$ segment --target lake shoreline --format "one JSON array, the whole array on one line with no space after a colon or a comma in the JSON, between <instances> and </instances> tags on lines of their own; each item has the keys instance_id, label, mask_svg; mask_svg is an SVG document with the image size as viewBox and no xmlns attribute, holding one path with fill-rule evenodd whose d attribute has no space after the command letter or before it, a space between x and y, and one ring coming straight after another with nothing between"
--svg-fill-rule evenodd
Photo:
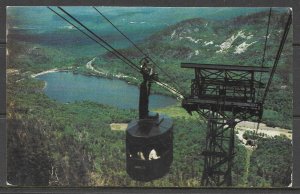
<instances>
[{"instance_id":1,"label":"lake shoreline","mask_svg":"<svg viewBox=\"0 0 300 194\"><path fill-rule=\"evenodd\" d=\"M54 69L51 69L44 71L34 74L31 75L32 78L35 78L41 75L48 74L48 73L52 73L62 71L62 70L56 68L52 68Z\"/></svg>"},{"instance_id":2,"label":"lake shoreline","mask_svg":"<svg viewBox=\"0 0 300 194\"><path fill-rule=\"evenodd\" d=\"M92 76L101 78L114 79L121 80L127 82L127 84L139 87L139 83L136 82L139 81L138 78L131 76L126 75L122 73L112 74L103 71L103 72L100 71L95 69L92 65L93 61L94 62L96 58L95 56L93 59L87 62L85 66L87 70L92 71L90 72L77 72L77 71L74 67L64 68L60 68L62 69L56 68L50 69L43 71L31 75L31 78L35 78L39 76L51 73L60 72L71 72L74 74L78 74L86 76ZM175 99L177 99L177 97L169 92L167 93L156 91L152 89L151 94L163 95L166 96L171 97ZM43 90L45 88L44 86Z\"/></svg>"},{"instance_id":3,"label":"lake shoreline","mask_svg":"<svg viewBox=\"0 0 300 194\"><path fill-rule=\"evenodd\" d=\"M135 77L126 75L121 73L113 74L109 74L107 70L106 72L104 71L100 71L94 68L92 64L96 59L96 57L93 58L93 59L86 63L86 68L90 70L95 73L97 73L100 77L104 76L102 77L108 77L112 76L112 77L127 81L129 83L131 82L126 79L130 78L128 79L139 80Z\"/></svg>"},{"instance_id":4,"label":"lake shoreline","mask_svg":"<svg viewBox=\"0 0 300 194\"><path fill-rule=\"evenodd\" d=\"M44 83L40 86L41 92L45 93L50 98L62 103L71 103L77 101L86 101L84 100L93 101L102 104L108 105L115 106L122 109L138 109L139 99L139 89L137 86L131 85L124 81L119 79L111 79L103 78L92 76L88 76L80 74L75 74L71 71L60 72L50 73L49 72L39 76L35 78L40 80ZM149 97L149 107L156 108L162 108L177 103L176 99L168 96L162 95L154 94Z\"/></svg>"}]
</instances>

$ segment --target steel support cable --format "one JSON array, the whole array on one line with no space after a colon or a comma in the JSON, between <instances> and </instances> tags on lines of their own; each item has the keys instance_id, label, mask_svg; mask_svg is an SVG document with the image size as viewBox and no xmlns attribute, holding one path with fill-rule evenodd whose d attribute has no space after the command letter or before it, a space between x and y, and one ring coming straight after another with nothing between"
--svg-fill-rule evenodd
<instances>
[{"instance_id":1,"label":"steel support cable","mask_svg":"<svg viewBox=\"0 0 300 194\"><path fill-rule=\"evenodd\" d=\"M112 53L124 62L133 68L137 71L140 72L140 68L124 56L118 52L112 52L117 50L112 47L106 42L93 32L84 25L70 14L61 8L59 7L57 7L61 10L76 22L81 26L85 28L86 30L99 39L99 40L97 40L79 28L71 22L69 21L57 12L52 9L49 7L48 7L49 9L66 21L71 25L87 36L94 41L107 50ZM183 98L183 96L175 89L171 87L166 84L159 81L154 81L160 84L157 84L167 89L172 93L177 95L179 98ZM99 42L99 41L107 43L105 44L113 50L113 51L109 50L107 47ZM122 56L119 56L120 54ZM117 55L118 53L119 55Z\"/></svg>"},{"instance_id":2,"label":"steel support cable","mask_svg":"<svg viewBox=\"0 0 300 194\"><path fill-rule=\"evenodd\" d=\"M153 63L155 65L160 69L163 71L150 57L146 54L132 41L131 41L129 37L128 37L113 24L110 20L95 7L93 6L94 9L106 20L122 35L131 43L134 47L146 57L150 59ZM179 98L183 98L182 94L174 88L164 83L157 80L154 80L157 84L167 89L174 94L176 94ZM168 74L165 73L167 77L169 77L173 82L173 78L171 78Z\"/></svg>"},{"instance_id":3,"label":"steel support cable","mask_svg":"<svg viewBox=\"0 0 300 194\"><path fill-rule=\"evenodd\" d=\"M263 54L261 65L262 69L263 68L265 61L266 48L268 39L269 31L270 22L271 16L272 8L270 8L268 18L267 28L266 32L264 45ZM257 125L255 135L257 135L260 124L262 118L260 117L259 116ZM260 83L261 83L262 76L262 72L260 72L259 84ZM259 91L261 90L258 90L257 97L259 96Z\"/></svg>"},{"instance_id":4,"label":"steel support cable","mask_svg":"<svg viewBox=\"0 0 300 194\"><path fill-rule=\"evenodd\" d=\"M265 62L266 47L267 45L268 38L269 32L270 20L271 16L272 8L270 8L268 18L267 28L265 38L263 53L263 55L261 63L261 67L263 67ZM261 82L262 73L261 71L260 76L259 82ZM258 92L257 96L259 94L259 90Z\"/></svg>"},{"instance_id":5,"label":"steel support cable","mask_svg":"<svg viewBox=\"0 0 300 194\"><path fill-rule=\"evenodd\" d=\"M146 56L146 54L132 41L131 41L129 37L128 37L113 24L110 20L95 7L93 6L94 9L107 21L121 34L140 52L144 55Z\"/></svg>"},{"instance_id":6,"label":"steel support cable","mask_svg":"<svg viewBox=\"0 0 300 194\"><path fill-rule=\"evenodd\" d=\"M271 74L266 87L262 100L262 108L263 106L265 101L268 93L269 91L270 86L275 72L281 55L289 30L292 20L292 13L290 10L289 15L287 22L285 26L284 33L283 33L279 48L277 52L276 57L274 61L273 67L271 71ZM255 134L257 135L260 123L261 123L262 118L260 117L259 116L257 127Z\"/></svg>"},{"instance_id":7,"label":"steel support cable","mask_svg":"<svg viewBox=\"0 0 300 194\"><path fill-rule=\"evenodd\" d=\"M104 40L92 31L89 29L87 27L74 17L62 8L61 7L57 7L66 14L72 19L89 32L96 37L103 43L114 51L113 53L119 58L125 60L121 60L124 62L129 65L133 68L137 70L139 72L141 71L140 67L139 67L114 48ZM174 94L175 94L179 97L182 98L182 95L173 88L159 81L155 81L162 85ZM123 61L126 60L127 62ZM110 52L112 52L111 50Z\"/></svg>"},{"instance_id":8,"label":"steel support cable","mask_svg":"<svg viewBox=\"0 0 300 194\"><path fill-rule=\"evenodd\" d=\"M172 87L164 83L157 80L153 80L154 82L163 87L167 89L172 93L177 95L177 97L181 98L179 99L184 99L184 96L178 91Z\"/></svg>"},{"instance_id":9,"label":"steel support cable","mask_svg":"<svg viewBox=\"0 0 300 194\"><path fill-rule=\"evenodd\" d=\"M89 38L94 41L102 47L104 48L111 53L115 55L115 53L110 50L98 40L92 37L92 36L85 32L74 24L67 19L63 16L48 6L47 8L49 9L54 13L64 20L79 31L85 35ZM125 60L121 58L116 55L118 58L127 64L129 65L131 64L128 64ZM140 70L135 69L138 71Z\"/></svg>"},{"instance_id":10,"label":"steel support cable","mask_svg":"<svg viewBox=\"0 0 300 194\"><path fill-rule=\"evenodd\" d=\"M68 20L60 14L48 6L46 7L58 16L64 20L79 31L85 35L92 40L99 44L103 47L105 46L103 45L91 36L79 28L74 24Z\"/></svg>"},{"instance_id":11,"label":"steel support cable","mask_svg":"<svg viewBox=\"0 0 300 194\"><path fill-rule=\"evenodd\" d=\"M63 16L57 12L53 9L48 6L47 8L57 15L58 16L64 20L79 31L85 35L89 38L94 41L102 47L109 51L110 53L111 51L106 48L103 44L88 34L79 28L74 24L68 20Z\"/></svg>"},{"instance_id":12,"label":"steel support cable","mask_svg":"<svg viewBox=\"0 0 300 194\"><path fill-rule=\"evenodd\" d=\"M279 48L277 52L276 57L274 61L273 67L271 71L271 74L266 87L264 95L263 94L262 104L264 104L266 98L269 91L272 80L278 64L283 48L288 35L289 29L292 22L292 13L290 10L289 15L285 28L284 33L283 33Z\"/></svg>"},{"instance_id":13,"label":"steel support cable","mask_svg":"<svg viewBox=\"0 0 300 194\"><path fill-rule=\"evenodd\" d=\"M135 64L130 60L114 48L108 43L92 31L83 24L78 20L62 8L60 7L58 7L59 9L71 18L82 27L87 30L87 31L93 35L108 47L114 51L114 54L120 58L122 58L128 62L127 64L130 63L132 67L139 71L141 70L140 67Z\"/></svg>"},{"instance_id":14,"label":"steel support cable","mask_svg":"<svg viewBox=\"0 0 300 194\"><path fill-rule=\"evenodd\" d=\"M184 91L179 85L176 81L175 83L175 79L173 78L167 73L156 63L155 62L151 57L144 52L127 36L120 30L103 14L94 6L92 7L108 22L124 37L138 50L141 54L150 59L150 60L157 68L161 70L162 73L166 75L169 79L170 82L174 82L177 87L181 90Z\"/></svg>"}]
</instances>

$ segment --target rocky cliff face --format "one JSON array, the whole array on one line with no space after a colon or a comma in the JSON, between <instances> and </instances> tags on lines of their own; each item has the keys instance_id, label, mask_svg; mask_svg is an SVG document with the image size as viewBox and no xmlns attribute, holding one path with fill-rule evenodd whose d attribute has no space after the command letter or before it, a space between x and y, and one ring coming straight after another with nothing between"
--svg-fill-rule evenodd
<instances>
[{"instance_id":1,"label":"rocky cliff face","mask_svg":"<svg viewBox=\"0 0 300 194\"><path fill-rule=\"evenodd\" d=\"M268 20L268 12L262 12L245 16L241 16L228 20L221 21L211 20L201 18L197 18L183 21L168 27L163 30L152 35L143 42L142 47L152 56L161 60L161 62L178 60L187 62L216 63L243 65L261 65ZM283 13L274 11L271 16L270 27L268 37L266 58L266 62L271 65L276 54L284 28L287 17L287 13ZM290 35L283 56L283 61L288 59L291 54L291 37ZM133 49L125 49L122 51L131 56L139 56Z\"/></svg>"}]
</instances>

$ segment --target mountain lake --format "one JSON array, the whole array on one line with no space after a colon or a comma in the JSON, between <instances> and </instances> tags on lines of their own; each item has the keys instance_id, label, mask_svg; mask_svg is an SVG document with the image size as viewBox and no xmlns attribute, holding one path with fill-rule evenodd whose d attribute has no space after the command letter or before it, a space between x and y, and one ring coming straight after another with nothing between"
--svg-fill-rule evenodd
<instances>
[{"instance_id":1,"label":"mountain lake","mask_svg":"<svg viewBox=\"0 0 300 194\"><path fill-rule=\"evenodd\" d=\"M51 73L43 74L36 77L37 79L45 81L46 85L44 89L44 93L49 97L60 102L65 103L73 102L78 101L91 101L124 109L138 109L139 95L139 89L137 86L131 85L124 81L117 79L99 78L101 77L87 76L78 74L74 74L71 72L53 72ZM175 104L177 99L167 96L155 94L152 94L149 98L149 108L160 108Z\"/></svg>"}]
</instances>

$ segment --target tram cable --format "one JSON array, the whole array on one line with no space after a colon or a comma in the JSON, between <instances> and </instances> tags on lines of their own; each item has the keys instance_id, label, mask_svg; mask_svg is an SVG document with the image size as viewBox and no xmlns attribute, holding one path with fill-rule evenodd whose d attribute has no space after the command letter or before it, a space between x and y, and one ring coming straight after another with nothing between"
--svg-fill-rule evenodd
<instances>
[{"instance_id":1,"label":"tram cable","mask_svg":"<svg viewBox=\"0 0 300 194\"><path fill-rule=\"evenodd\" d=\"M262 69L264 66L265 60L266 50L268 39L270 23L272 10L272 6L269 11L268 18L267 28L265 37L263 53L261 64ZM262 118L260 117L262 117L261 115L258 119L256 130L254 134L253 133L253 138L254 140L255 136L257 136L259 128ZM262 76L262 72L260 73L259 84L261 83ZM259 96L259 94L260 90L258 90L257 95L258 98Z\"/></svg>"},{"instance_id":2,"label":"tram cable","mask_svg":"<svg viewBox=\"0 0 300 194\"><path fill-rule=\"evenodd\" d=\"M106 41L96 34L73 16L67 12L67 11L60 7L57 7L66 14L77 23L85 29L96 37L107 46L112 49L112 50L119 55L119 59L120 57L120 56L131 64L130 66L134 68L134 67L139 71L141 71L140 67L132 62L131 60L126 57L117 50L114 48L108 43ZM179 98L183 98L183 97L180 92L179 92L175 89L164 83L157 80L153 80L157 83L170 91L172 92L170 93L176 94ZM114 55L118 56L116 54ZM129 65L128 62L127 64Z\"/></svg>"},{"instance_id":3,"label":"tram cable","mask_svg":"<svg viewBox=\"0 0 300 194\"><path fill-rule=\"evenodd\" d=\"M58 8L72 19L78 24L90 33L96 37L104 44L112 50L115 52L113 53L117 53L116 56L118 55L120 59L121 58L122 58L128 62L127 64L130 63L132 67L137 69L139 70L140 68L130 60L117 50L114 48L108 43L103 39L91 30L88 28L82 23L77 19L65 10L63 8L59 7Z\"/></svg>"},{"instance_id":4,"label":"tram cable","mask_svg":"<svg viewBox=\"0 0 300 194\"><path fill-rule=\"evenodd\" d=\"M96 34L81 22L65 10L63 8L59 7L58 8L70 18L83 28L91 34L90 36L89 34L85 32L77 26L64 17L60 14L49 7L47 8L49 9L64 20L66 21L75 28L77 29L84 34L108 51L112 53L118 58L120 59L127 64L140 73L141 72L141 68L114 48L108 43L106 41ZM159 85L170 91L172 93L176 95L177 97L182 98L183 98L182 94L180 92L166 84L157 80L152 80L155 82ZM92 34L95 38L94 38L91 36Z\"/></svg>"},{"instance_id":5,"label":"tram cable","mask_svg":"<svg viewBox=\"0 0 300 194\"><path fill-rule=\"evenodd\" d=\"M69 21L69 20L57 12L53 9L49 7L46 7L49 9L54 13L64 20L72 26L78 30L92 40L105 49L116 56L125 63L131 66L131 64L130 64L122 58L120 57L108 48L102 43L98 40L92 37L92 36L85 32L73 23ZM137 71L139 71L139 69L138 69L133 66L131 67Z\"/></svg>"},{"instance_id":6,"label":"tram cable","mask_svg":"<svg viewBox=\"0 0 300 194\"><path fill-rule=\"evenodd\" d=\"M270 88L271 83L274 75L277 68L278 63L287 38L291 23L292 23L292 13L290 10L289 13L288 19L285 26L283 35L280 43L279 48L276 55L269 79L263 95L261 103L263 108L263 106L264 104L268 93ZM267 41L267 36L266 36L265 44L262 62L262 66L263 68L265 58L265 54ZM258 134L259 126L261 122L262 118L262 114L258 119L258 122L255 134L256 135ZM267 29L267 34L268 35L270 21L271 9L270 7L268 26ZM261 80L261 77L260 78Z\"/></svg>"},{"instance_id":7,"label":"tram cable","mask_svg":"<svg viewBox=\"0 0 300 194\"><path fill-rule=\"evenodd\" d=\"M176 82L174 78L172 77L157 64L149 55L142 51L142 49L140 48L127 36L115 25L102 13L94 6L93 7L97 12L98 13L108 22L125 38L146 58L148 58L153 64L154 65L165 75L169 78L169 81L174 83L181 91L182 92L184 91L180 85Z\"/></svg>"},{"instance_id":8,"label":"tram cable","mask_svg":"<svg viewBox=\"0 0 300 194\"><path fill-rule=\"evenodd\" d=\"M270 88L271 83L275 72L281 55L284 45L285 42L287 38L288 34L292 21L292 13L293 12L289 11L288 21L286 23L280 44L280 45L275 58L272 70L271 69L271 74L266 87L265 92L262 99L262 103L263 105L265 101Z\"/></svg>"},{"instance_id":9,"label":"tram cable","mask_svg":"<svg viewBox=\"0 0 300 194\"><path fill-rule=\"evenodd\" d=\"M272 8L270 8L268 18L267 28L265 37L264 46L262 59L261 63L261 67L264 67L265 60L266 50L268 39L269 32L270 22L271 18ZM260 74L259 84L261 81L262 75L262 71ZM257 95L258 97L259 95L259 90Z\"/></svg>"}]
</instances>

